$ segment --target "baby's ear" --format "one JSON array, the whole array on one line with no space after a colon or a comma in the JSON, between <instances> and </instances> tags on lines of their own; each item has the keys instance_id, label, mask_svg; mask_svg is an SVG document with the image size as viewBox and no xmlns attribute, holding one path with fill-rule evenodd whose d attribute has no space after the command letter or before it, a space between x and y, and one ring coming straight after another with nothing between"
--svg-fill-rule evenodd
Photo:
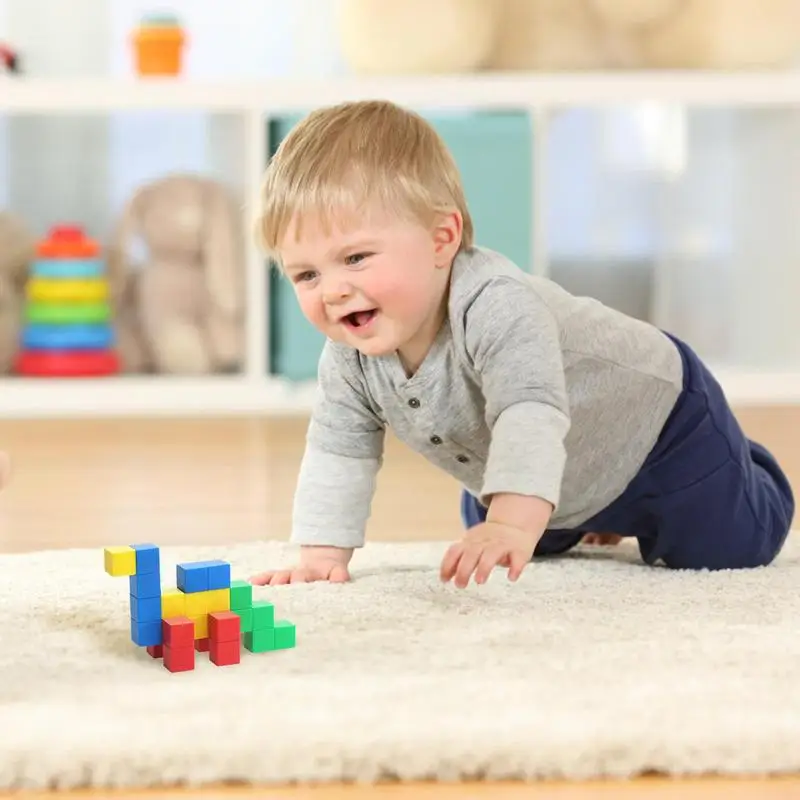
<instances>
[{"instance_id":1,"label":"baby's ear","mask_svg":"<svg viewBox=\"0 0 800 800\"><path fill-rule=\"evenodd\" d=\"M463 218L459 211L455 210L446 214L440 215L435 224L433 235L436 265L440 267L448 266L459 250L461 245L463 232Z\"/></svg>"}]
</instances>

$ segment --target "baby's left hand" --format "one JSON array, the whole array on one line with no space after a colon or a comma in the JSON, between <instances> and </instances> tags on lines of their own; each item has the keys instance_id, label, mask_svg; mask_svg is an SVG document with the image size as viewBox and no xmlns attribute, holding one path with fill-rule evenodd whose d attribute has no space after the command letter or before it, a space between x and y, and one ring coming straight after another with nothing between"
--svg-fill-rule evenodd
<instances>
[{"instance_id":1,"label":"baby's left hand","mask_svg":"<svg viewBox=\"0 0 800 800\"><path fill-rule=\"evenodd\" d=\"M441 564L440 575L442 581L447 582L453 579L456 587L465 588L474 572L475 584L484 584L495 566L507 568L509 580L516 581L520 576L524 568L531 560L538 538L530 532L495 522L483 522L469 529L461 541L451 546L446 553Z\"/></svg>"}]
</instances>

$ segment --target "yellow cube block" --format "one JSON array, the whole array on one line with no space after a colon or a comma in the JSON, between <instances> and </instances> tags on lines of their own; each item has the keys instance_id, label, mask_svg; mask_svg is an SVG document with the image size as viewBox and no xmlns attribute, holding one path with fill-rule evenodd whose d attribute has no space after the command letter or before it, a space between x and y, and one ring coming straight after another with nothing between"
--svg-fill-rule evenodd
<instances>
[{"instance_id":1,"label":"yellow cube block","mask_svg":"<svg viewBox=\"0 0 800 800\"><path fill-rule=\"evenodd\" d=\"M208 613L208 609L209 591L198 592L184 593L185 613L188 617L193 617Z\"/></svg>"},{"instance_id":2,"label":"yellow cube block","mask_svg":"<svg viewBox=\"0 0 800 800\"><path fill-rule=\"evenodd\" d=\"M136 570L136 551L129 546L104 547L104 564L105 572L114 577L131 576L135 574Z\"/></svg>"},{"instance_id":3,"label":"yellow cube block","mask_svg":"<svg viewBox=\"0 0 800 800\"><path fill-rule=\"evenodd\" d=\"M203 613L202 615L189 617L194 622L195 634L195 639L203 639L208 638L209 634L208 615Z\"/></svg>"},{"instance_id":4,"label":"yellow cube block","mask_svg":"<svg viewBox=\"0 0 800 800\"><path fill-rule=\"evenodd\" d=\"M162 619L168 619L174 617L187 616L186 605L185 599L186 595L180 590L174 589L162 593L161 608Z\"/></svg>"},{"instance_id":5,"label":"yellow cube block","mask_svg":"<svg viewBox=\"0 0 800 800\"><path fill-rule=\"evenodd\" d=\"M230 589L208 590L207 613L226 611L230 610Z\"/></svg>"}]
</instances>

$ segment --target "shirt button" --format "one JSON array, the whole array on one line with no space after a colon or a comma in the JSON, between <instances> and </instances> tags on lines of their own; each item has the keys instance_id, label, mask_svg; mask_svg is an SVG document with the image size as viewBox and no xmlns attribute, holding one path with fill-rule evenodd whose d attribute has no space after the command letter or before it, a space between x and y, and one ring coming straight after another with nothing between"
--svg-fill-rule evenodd
<instances>
[{"instance_id":1,"label":"shirt button","mask_svg":"<svg viewBox=\"0 0 800 800\"><path fill-rule=\"evenodd\" d=\"M420 406L420 401L416 398L412 398L408 400L408 405L413 408L419 408Z\"/></svg>"},{"instance_id":2,"label":"shirt button","mask_svg":"<svg viewBox=\"0 0 800 800\"><path fill-rule=\"evenodd\" d=\"M439 445L442 444L443 439L437 435L432 435L430 438L430 442L435 445Z\"/></svg>"},{"instance_id":3,"label":"shirt button","mask_svg":"<svg viewBox=\"0 0 800 800\"><path fill-rule=\"evenodd\" d=\"M460 454L456 456L456 460L460 463L465 464L469 462L469 458L466 455Z\"/></svg>"}]
</instances>

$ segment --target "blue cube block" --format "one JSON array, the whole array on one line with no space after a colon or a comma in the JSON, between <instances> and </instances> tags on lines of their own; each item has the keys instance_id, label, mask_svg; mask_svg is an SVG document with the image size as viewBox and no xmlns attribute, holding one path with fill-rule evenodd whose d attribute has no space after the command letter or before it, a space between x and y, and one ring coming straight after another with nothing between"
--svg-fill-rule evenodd
<instances>
[{"instance_id":1,"label":"blue cube block","mask_svg":"<svg viewBox=\"0 0 800 800\"><path fill-rule=\"evenodd\" d=\"M231 568L229 563L221 560L208 561L208 590L226 589L230 587L231 581Z\"/></svg>"},{"instance_id":2,"label":"blue cube block","mask_svg":"<svg viewBox=\"0 0 800 800\"><path fill-rule=\"evenodd\" d=\"M139 598L132 595L130 599L131 618L139 622L146 622L161 621L161 597Z\"/></svg>"},{"instance_id":3,"label":"blue cube block","mask_svg":"<svg viewBox=\"0 0 800 800\"><path fill-rule=\"evenodd\" d=\"M141 622L131 619L131 636L132 640L136 645L144 647L159 645L163 643L162 630L162 625L161 621Z\"/></svg>"},{"instance_id":4,"label":"blue cube block","mask_svg":"<svg viewBox=\"0 0 800 800\"><path fill-rule=\"evenodd\" d=\"M196 562L187 562L177 565L177 572L176 576L177 588L186 593L194 593L208 590L208 582L209 562L205 561L200 561Z\"/></svg>"},{"instance_id":5,"label":"blue cube block","mask_svg":"<svg viewBox=\"0 0 800 800\"><path fill-rule=\"evenodd\" d=\"M136 572L141 575L160 571L160 561L159 548L154 544L147 543L145 544L134 544L130 546L136 551Z\"/></svg>"},{"instance_id":6,"label":"blue cube block","mask_svg":"<svg viewBox=\"0 0 800 800\"><path fill-rule=\"evenodd\" d=\"M130 576L129 581L131 595L138 598L152 598L161 596L160 574L157 572Z\"/></svg>"}]
</instances>

